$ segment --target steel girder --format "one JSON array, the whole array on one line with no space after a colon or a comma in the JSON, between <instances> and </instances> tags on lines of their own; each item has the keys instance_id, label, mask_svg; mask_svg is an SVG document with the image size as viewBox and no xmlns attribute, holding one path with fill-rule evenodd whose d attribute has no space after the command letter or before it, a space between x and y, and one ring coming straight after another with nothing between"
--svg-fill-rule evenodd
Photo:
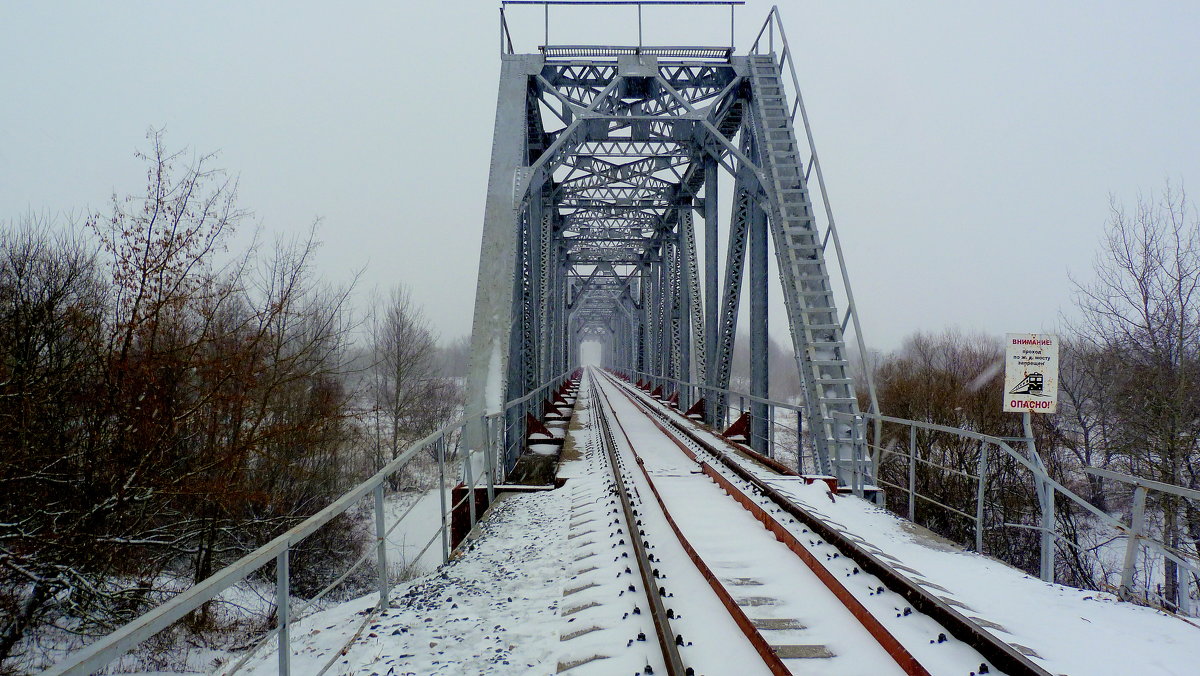
<instances>
[{"instance_id":1,"label":"steel girder","mask_svg":"<svg viewBox=\"0 0 1200 676\"><path fill-rule=\"evenodd\" d=\"M642 371L670 391L669 378L728 388L748 246L751 263L751 389L754 396L767 396L767 221L779 265L791 332L807 397L806 422L823 462L838 472L837 459L861 455L861 440L833 421L834 412L857 411L844 368L844 341L822 309L833 310L832 296L818 297L812 289L829 287L821 252L795 220L806 208L811 215L793 134L789 148L779 146L781 123L774 110L781 92L756 56L689 62L636 54L611 57L558 59L537 55L504 55L484 231L469 381L470 403L491 410L532 390L545 379L577 363L581 340L599 340L606 365ZM728 216L721 216L717 176L722 170L735 179ZM767 436L764 408L754 407L761 422L753 426L752 443L761 449ZM725 239L724 286L719 285L719 239ZM716 423L721 396L708 395L710 420ZM698 256L696 215L703 219L703 261Z\"/></svg>"}]
</instances>

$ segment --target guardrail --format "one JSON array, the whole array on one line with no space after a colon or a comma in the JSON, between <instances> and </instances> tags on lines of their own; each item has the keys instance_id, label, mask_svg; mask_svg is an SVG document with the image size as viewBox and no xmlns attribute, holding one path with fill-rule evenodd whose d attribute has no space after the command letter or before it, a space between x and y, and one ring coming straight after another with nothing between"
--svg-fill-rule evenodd
<instances>
[{"instance_id":1,"label":"guardrail","mask_svg":"<svg viewBox=\"0 0 1200 676\"><path fill-rule=\"evenodd\" d=\"M1122 598L1130 600L1135 596L1132 581L1136 549L1139 544L1145 545L1195 575L1200 576L1200 567L1164 542L1146 536L1141 512L1144 507L1145 490L1152 489L1193 497L1200 496L1196 491L1089 467L1081 468L1085 472L1129 482L1135 484L1132 524L1128 524L1093 505L1051 477L1032 443L1032 432L1028 414L1024 416L1025 437L1015 438L999 437L941 425L872 414L863 414L886 425L894 425L908 429L906 433L889 436L892 440L908 437L907 453L898 450L895 444L879 445L889 434L875 439L872 448L880 453L881 463L893 458L907 464L906 483L899 485L886 479L887 471L876 475L879 484L900 492L907 500L908 519L915 521L918 500L955 514L974 523L974 550L984 553L984 534L988 529L1006 527L1036 530L1041 536L1041 578L1053 583L1056 544L1074 548L1075 543L1058 531L1055 504L1059 498L1065 498L1069 504L1088 513L1117 536L1127 538L1127 544L1121 584L1117 591ZM1039 524L1003 523L989 525L985 518L988 479L1006 460L1027 471L1037 496L1040 509ZM923 433L949 435L978 442L979 448L973 473L958 468L945 466L922 457L918 436ZM932 469L944 479L954 476L975 484L975 500L973 505L949 505L917 491L917 465ZM1026 454L1017 451L1011 444L1019 442L1027 444ZM1185 592L1180 610L1188 612ZM927 439L926 452L931 451L935 444ZM1143 597L1150 601L1151 590L1147 588ZM1000 452L996 458L989 451L993 448ZM973 514L964 510L973 508Z\"/></svg>"},{"instance_id":2,"label":"guardrail","mask_svg":"<svg viewBox=\"0 0 1200 676\"><path fill-rule=\"evenodd\" d=\"M720 47L721 54L710 53L707 48L674 47L662 48L674 50L682 49L689 50L698 49L705 50L702 55L694 53L680 54L680 58L727 58L734 48L735 32L735 18L734 9L745 4L745 0L501 0L500 13L500 54L513 54L514 50L505 11L509 6L541 6L543 10L543 41L539 47L550 55L548 48L577 50L582 48L600 50L612 48L597 46L586 47L562 45L550 46L550 6L579 7L599 7L628 6L636 8L636 22L638 37L638 45L629 49L638 50L630 53L651 53L642 50L647 46L643 44L643 7L683 6L729 8L729 45ZM589 53L559 53L552 56L614 56L623 52ZM673 53L663 53L659 56L677 56Z\"/></svg>"},{"instance_id":3,"label":"guardrail","mask_svg":"<svg viewBox=\"0 0 1200 676\"><path fill-rule=\"evenodd\" d=\"M1132 485L1134 489L1132 504L1131 525L1126 535L1126 544L1118 593L1125 600L1131 600L1135 592L1133 580L1139 542L1145 541L1153 547L1159 547L1166 555L1165 545L1155 540L1146 538L1145 505L1148 492L1152 490L1173 495L1200 502L1200 491L1102 469L1089 467L1083 469L1086 473L1101 477L1115 480ZM1193 610L1190 606L1190 585L1185 576L1184 584L1179 596L1181 612L1190 614ZM1183 552L1171 551L1171 560L1181 563L1174 555L1183 556ZM1194 566L1184 565L1185 570L1190 570L1194 575L1197 571Z\"/></svg>"},{"instance_id":4,"label":"guardrail","mask_svg":"<svg viewBox=\"0 0 1200 676\"><path fill-rule=\"evenodd\" d=\"M290 674L290 630L300 618L291 609L289 551L335 518L359 506L365 497L372 495L375 538L374 554L378 601L373 612L368 614L347 644L352 643L370 620L387 605L391 584L387 554L387 538L413 512L416 502L393 523L387 524L385 505L385 484L407 467L420 452L429 452L437 461L441 519L437 530L410 561L418 561L437 540L441 541L443 563L451 554L448 516L466 502L472 524L477 520L475 491L485 479L490 504L501 469L510 467L513 443L524 443L526 413L533 411L572 374L567 370L527 395L505 403L501 411L463 416L413 444L370 477L315 514L254 551L50 668L47 674L79 676L95 673L133 648L193 612L274 561L276 628L264 634L234 662L218 671L223 674L235 674L259 649L275 640L279 674ZM341 575L305 602L300 611L315 609L316 603L372 558L370 548ZM459 452L468 426L479 425L485 430L483 447ZM467 489L459 501L449 505L450 489L460 476ZM341 654L336 652L317 674L324 674ZM460 474L454 472L450 464L461 462ZM482 473L475 472L476 464L482 466Z\"/></svg>"}]
</instances>

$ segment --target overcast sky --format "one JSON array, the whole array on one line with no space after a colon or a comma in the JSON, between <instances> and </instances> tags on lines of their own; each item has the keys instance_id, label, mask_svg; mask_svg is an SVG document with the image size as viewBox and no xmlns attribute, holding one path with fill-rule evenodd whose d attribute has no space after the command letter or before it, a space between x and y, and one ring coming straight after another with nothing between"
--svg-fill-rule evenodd
<instances>
[{"instance_id":1,"label":"overcast sky","mask_svg":"<svg viewBox=\"0 0 1200 676\"><path fill-rule=\"evenodd\" d=\"M319 273L335 282L367 269L359 288L407 283L444 338L470 332L499 64L496 2L260 3L17 3L0 4L0 223L26 214L107 211L110 194L140 191L144 170L133 157L150 126L165 127L169 146L221 152L219 163L240 177L241 202L267 237L304 232L315 218L322 218ZM1200 2L781 2L869 344L892 349L909 333L951 326L994 333L1052 330L1072 305L1068 271L1086 279L1107 214L1109 193L1126 203L1171 181L1187 183L1200 196ZM632 8L570 9L551 14L551 42L622 43L637 39ZM711 9L647 11L646 43L722 43L728 40L728 13ZM512 22L518 49L536 46L543 30L540 10L514 8ZM744 51L771 5L752 1L737 11L737 48ZM772 324L772 334L787 336L782 318Z\"/></svg>"}]
</instances>

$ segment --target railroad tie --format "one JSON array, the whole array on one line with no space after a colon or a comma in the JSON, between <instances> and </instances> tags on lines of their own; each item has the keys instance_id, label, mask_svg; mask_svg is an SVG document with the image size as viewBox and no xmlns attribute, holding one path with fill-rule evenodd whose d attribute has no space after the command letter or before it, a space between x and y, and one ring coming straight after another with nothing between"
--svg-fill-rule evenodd
<instances>
[{"instance_id":1,"label":"railroad tie","mask_svg":"<svg viewBox=\"0 0 1200 676\"><path fill-rule=\"evenodd\" d=\"M761 618L751 618L751 622L756 629L767 631L800 630L809 628L797 619Z\"/></svg>"},{"instance_id":2,"label":"railroad tie","mask_svg":"<svg viewBox=\"0 0 1200 676\"><path fill-rule=\"evenodd\" d=\"M830 651L827 646L820 644L789 644L785 645L771 645L772 649L780 659L814 659L831 658L836 655Z\"/></svg>"}]
</instances>

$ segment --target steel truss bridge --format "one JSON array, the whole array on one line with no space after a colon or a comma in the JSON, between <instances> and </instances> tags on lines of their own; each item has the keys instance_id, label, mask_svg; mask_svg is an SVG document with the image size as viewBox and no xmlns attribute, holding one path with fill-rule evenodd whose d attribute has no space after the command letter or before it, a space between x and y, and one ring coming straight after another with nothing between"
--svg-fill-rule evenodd
<instances>
[{"instance_id":1,"label":"steel truss bridge","mask_svg":"<svg viewBox=\"0 0 1200 676\"><path fill-rule=\"evenodd\" d=\"M712 424L722 424L743 298L749 303L749 395L768 397L769 251L773 253L804 396L804 421L818 467L848 484L871 480L847 342L848 333L865 350L824 180L796 78L793 53L775 9L745 56L728 46L540 45L536 54L515 54L502 8L502 63L482 242L468 387L470 405L493 412L579 361L580 344L595 340L603 346L603 366L642 374L685 409L695 407ZM770 433L766 404L753 402L747 422L751 447L767 453ZM527 431L519 411L509 423L507 466L515 463ZM548 13L553 2L503 2L504 6L536 4ZM867 374L866 400L876 413L874 390ZM680 382L698 383L700 388L681 388Z\"/></svg>"}]
</instances>

